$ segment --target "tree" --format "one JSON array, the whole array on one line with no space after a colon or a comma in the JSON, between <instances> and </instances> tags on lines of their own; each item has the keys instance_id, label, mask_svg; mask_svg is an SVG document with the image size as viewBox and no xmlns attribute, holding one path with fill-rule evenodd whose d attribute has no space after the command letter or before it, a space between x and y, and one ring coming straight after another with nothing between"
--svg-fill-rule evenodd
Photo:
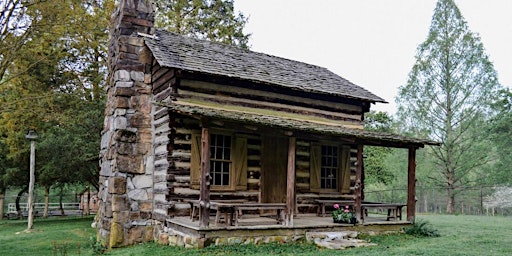
<instances>
[{"instance_id":1,"label":"tree","mask_svg":"<svg viewBox=\"0 0 512 256\"><path fill-rule=\"evenodd\" d=\"M7 157L7 147L0 140L0 221L3 217L3 210L5 194L7 187L6 177L7 169L9 165Z\"/></svg>"},{"instance_id":2,"label":"tree","mask_svg":"<svg viewBox=\"0 0 512 256\"><path fill-rule=\"evenodd\" d=\"M0 53L1 67L4 71L0 80L0 142L7 147L5 154L11 165L7 168L4 181L12 187L23 187L28 173L28 147L24 136L28 129L34 129L42 135L38 147L45 147L46 151L38 151L41 157L37 162L38 181L46 187L64 181L63 176L74 182L89 182L97 188L98 178L97 167L98 163L97 152L99 147L104 99L102 89L106 79L106 51L108 36L109 15L113 8L113 1L96 0L48 1L12 1L2 7L1 26L7 30L1 39L6 39L6 45L20 42L21 46L4 51L4 40ZM24 26L19 25L15 28L7 24L20 20L26 21ZM50 170L60 172L58 177L51 175ZM62 154L52 154L52 149L59 149ZM69 156L68 152L75 152L76 156ZM4 19L7 13L11 14L9 18Z\"/></svg>"},{"instance_id":3,"label":"tree","mask_svg":"<svg viewBox=\"0 0 512 256\"><path fill-rule=\"evenodd\" d=\"M243 33L243 29L248 19L241 13L235 14L234 9L233 0L156 0L157 7L156 26L160 27L166 30L180 34L222 43L231 45L235 45L244 48L248 48L248 42L250 35Z\"/></svg>"},{"instance_id":4,"label":"tree","mask_svg":"<svg viewBox=\"0 0 512 256\"><path fill-rule=\"evenodd\" d=\"M494 214L494 208L511 208L512 206L512 187L494 187L494 191L492 195L488 196L485 197L483 203L486 209L492 208Z\"/></svg>"},{"instance_id":5,"label":"tree","mask_svg":"<svg viewBox=\"0 0 512 256\"><path fill-rule=\"evenodd\" d=\"M385 166L385 160L393 150L391 148L372 146L367 146L365 149L365 162L364 160L365 182L368 184L373 184L380 183L387 185L393 181L395 175ZM370 111L365 117L365 129L367 130L383 132L392 132L393 121L391 117L385 112Z\"/></svg>"},{"instance_id":6,"label":"tree","mask_svg":"<svg viewBox=\"0 0 512 256\"><path fill-rule=\"evenodd\" d=\"M397 99L399 117L403 120L408 127L442 143L441 147L434 147L431 151L438 167L437 172L432 173L430 177L446 189L448 197L447 206L447 213L453 213L455 208L455 195L469 180L475 181L478 176L470 174L480 170L491 159L485 146L488 138L484 131L478 127L493 114L490 107L500 87L494 67L485 53L483 45L478 36L470 31L463 17L453 0L439 0L435 8L427 40L418 47L415 63L411 71L406 85L400 87Z\"/></svg>"},{"instance_id":7,"label":"tree","mask_svg":"<svg viewBox=\"0 0 512 256\"><path fill-rule=\"evenodd\" d=\"M498 185L512 185L512 178L510 174L512 171L512 158L510 157L512 154L512 92L507 89L500 90L500 96L493 107L497 113L488 123L487 133L491 135L491 141L495 148L497 158L493 165L488 168L490 174L487 179L489 184Z\"/></svg>"}]
</instances>

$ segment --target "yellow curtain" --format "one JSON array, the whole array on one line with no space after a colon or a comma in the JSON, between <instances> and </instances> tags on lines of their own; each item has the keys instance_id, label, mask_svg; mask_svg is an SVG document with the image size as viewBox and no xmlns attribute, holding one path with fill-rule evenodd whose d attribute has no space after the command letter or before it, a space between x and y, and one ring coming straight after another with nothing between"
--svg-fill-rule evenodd
<instances>
[{"instance_id":1,"label":"yellow curtain","mask_svg":"<svg viewBox=\"0 0 512 256\"><path fill-rule=\"evenodd\" d=\"M350 178L350 147L346 146L342 146L341 166L340 165L341 173L341 192L344 193L350 193L350 187L351 183Z\"/></svg>"},{"instance_id":2,"label":"yellow curtain","mask_svg":"<svg viewBox=\"0 0 512 256\"><path fill-rule=\"evenodd\" d=\"M193 189L199 189L200 184L201 166L201 134L192 134L191 143L191 147L190 170L190 187Z\"/></svg>"},{"instance_id":3,"label":"yellow curtain","mask_svg":"<svg viewBox=\"0 0 512 256\"><path fill-rule=\"evenodd\" d=\"M235 185L237 190L247 190L247 165L248 167L247 160L247 138L237 137L235 140L233 156L233 175L235 175Z\"/></svg>"},{"instance_id":4,"label":"yellow curtain","mask_svg":"<svg viewBox=\"0 0 512 256\"><path fill-rule=\"evenodd\" d=\"M316 144L312 144L311 146L310 153L310 190L317 190L321 188L321 157L322 159L321 152L321 146Z\"/></svg>"}]
</instances>

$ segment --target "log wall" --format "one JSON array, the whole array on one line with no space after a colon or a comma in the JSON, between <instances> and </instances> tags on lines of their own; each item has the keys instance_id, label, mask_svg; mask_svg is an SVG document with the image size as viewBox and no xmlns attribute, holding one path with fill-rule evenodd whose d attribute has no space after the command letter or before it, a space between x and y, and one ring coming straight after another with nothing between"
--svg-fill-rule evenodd
<instances>
[{"instance_id":1,"label":"log wall","mask_svg":"<svg viewBox=\"0 0 512 256\"><path fill-rule=\"evenodd\" d=\"M345 103L336 103L331 101L297 96L293 94L287 94L280 90L272 91L257 90L253 88L241 87L230 85L184 79L179 71L160 67L155 61L153 71L153 92L155 102L167 102L171 104L173 100L184 100L203 103L208 102L223 106L227 105L289 113L295 115L309 116L332 121L352 127L362 127L364 107ZM201 133L201 120L174 113L169 113L165 107L155 105L154 109L155 171L161 177L166 171L166 191L165 202L167 202L168 215L188 215L190 209L186 199L199 199L199 190L190 188L190 177L192 134ZM212 122L213 130L218 129L231 132L236 136L242 135L247 138L247 159L248 163L247 174L247 189L239 191L211 191L211 199L245 199L256 202L260 200L262 144L263 130L252 127L241 127L241 125ZM300 135L297 139L296 162L296 197L298 203L313 204L315 198L332 196L310 192L310 146L312 142L319 142L317 137L299 137L305 135ZM356 150L354 146L351 152L351 193L354 191L355 166ZM334 138L325 138L327 142Z\"/></svg>"}]
</instances>

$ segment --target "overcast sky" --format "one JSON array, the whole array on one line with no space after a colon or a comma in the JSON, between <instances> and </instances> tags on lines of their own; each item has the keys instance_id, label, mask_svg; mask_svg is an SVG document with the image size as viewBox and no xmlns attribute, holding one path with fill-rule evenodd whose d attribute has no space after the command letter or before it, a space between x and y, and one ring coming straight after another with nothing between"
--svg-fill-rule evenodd
<instances>
[{"instance_id":1,"label":"overcast sky","mask_svg":"<svg viewBox=\"0 0 512 256\"><path fill-rule=\"evenodd\" d=\"M436 0L250 0L235 0L235 9L250 17L245 29L245 33L251 33L250 45L252 50L325 67L343 77L385 99L389 104L376 103L371 109L394 113L396 106L394 102L398 86L406 83L408 74L414 63L417 46L426 40ZM455 0L471 31L479 34L486 50L498 73L500 84L512 88L512 0Z\"/></svg>"}]
</instances>

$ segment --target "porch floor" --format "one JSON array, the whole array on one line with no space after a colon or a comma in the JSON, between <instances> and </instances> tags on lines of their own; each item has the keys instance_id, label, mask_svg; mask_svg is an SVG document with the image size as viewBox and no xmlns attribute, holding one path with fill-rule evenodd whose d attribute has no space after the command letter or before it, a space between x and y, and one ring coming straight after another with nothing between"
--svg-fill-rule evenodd
<instances>
[{"instance_id":1,"label":"porch floor","mask_svg":"<svg viewBox=\"0 0 512 256\"><path fill-rule=\"evenodd\" d=\"M310 232L334 232L355 231L358 233L366 233L373 234L393 232L398 232L412 223L403 220L393 221L394 220L386 221L386 215L371 214L365 218L364 223L355 224L357 225L333 223L331 216L327 217L320 217L315 214L301 214L294 216L293 226L289 227L277 223L275 216L263 217L256 215L244 215L241 219L238 226L234 226L226 225L223 221L215 226L215 216L210 216L210 226L205 228L200 228L198 220L192 221L189 216L177 217L166 220L166 229L168 234L172 236L190 237L201 241L199 247L203 247L212 244L219 244L219 241L225 241L231 239L238 241L243 240L250 240L254 241L262 237L274 237L271 239L282 239L286 241L298 239L305 237Z\"/></svg>"},{"instance_id":2,"label":"porch floor","mask_svg":"<svg viewBox=\"0 0 512 256\"><path fill-rule=\"evenodd\" d=\"M223 219L220 223L215 223L215 216L210 216L210 226L206 228L200 228L198 219L192 221L189 216L182 216L169 219L168 222L189 228L199 230L244 229L265 228L300 228L323 227L353 227L354 225L346 224L333 223L332 218L329 213L326 217L317 216L314 214L300 214L294 216L293 225L292 227L288 227L278 223L277 222L274 216L244 215L239 221L239 226L228 226ZM404 220L390 221L386 220L387 215L371 214L365 218L362 224L355 225L356 226L379 225L399 225L410 224L410 222Z\"/></svg>"}]
</instances>

